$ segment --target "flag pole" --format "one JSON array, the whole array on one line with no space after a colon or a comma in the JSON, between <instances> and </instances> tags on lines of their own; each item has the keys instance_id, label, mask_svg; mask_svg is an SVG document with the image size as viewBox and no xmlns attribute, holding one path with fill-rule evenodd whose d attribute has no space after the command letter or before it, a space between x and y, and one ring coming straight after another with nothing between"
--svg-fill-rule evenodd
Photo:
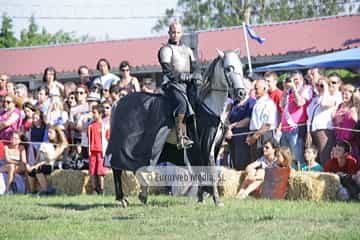
<instances>
[{"instance_id":1,"label":"flag pole","mask_svg":"<svg viewBox=\"0 0 360 240\"><path fill-rule=\"evenodd\" d=\"M248 62L249 70L249 74L253 73L252 72L252 67L250 54L247 35L245 24L245 22L242 23L244 34L245 42L247 54Z\"/></svg>"}]
</instances>

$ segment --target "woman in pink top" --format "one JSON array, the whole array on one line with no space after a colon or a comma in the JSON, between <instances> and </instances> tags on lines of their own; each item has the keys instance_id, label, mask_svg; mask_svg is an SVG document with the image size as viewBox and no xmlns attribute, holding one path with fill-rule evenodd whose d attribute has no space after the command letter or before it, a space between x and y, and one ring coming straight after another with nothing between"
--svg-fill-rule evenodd
<instances>
[{"instance_id":1,"label":"woman in pink top","mask_svg":"<svg viewBox=\"0 0 360 240\"><path fill-rule=\"evenodd\" d=\"M3 101L4 108L4 112L0 113L0 140L10 140L11 136L13 132L19 130L22 122L20 111L16 106L14 100L14 96L6 95Z\"/></svg>"},{"instance_id":2,"label":"woman in pink top","mask_svg":"<svg viewBox=\"0 0 360 240\"><path fill-rule=\"evenodd\" d=\"M355 127L356 123L358 120L357 110L353 100L353 96L355 89L353 85L349 84L344 84L341 89L343 101L338 107L336 111L333 114L333 118L332 118L336 139L338 141L345 140L353 144L351 149L356 150L358 147L353 138L354 134L351 130Z\"/></svg>"}]
</instances>

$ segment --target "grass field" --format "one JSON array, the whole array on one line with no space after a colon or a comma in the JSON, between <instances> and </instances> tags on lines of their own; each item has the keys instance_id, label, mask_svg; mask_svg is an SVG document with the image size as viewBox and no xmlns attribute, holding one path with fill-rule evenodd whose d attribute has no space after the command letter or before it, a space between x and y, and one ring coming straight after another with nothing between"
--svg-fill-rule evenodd
<instances>
[{"instance_id":1,"label":"grass field","mask_svg":"<svg viewBox=\"0 0 360 240\"><path fill-rule=\"evenodd\" d=\"M147 205L143 205L135 198L129 198L131 206L125 209L117 207L113 196L81 196L71 197L65 196L41 197L13 195L13 196L0 196L0 239L83 239L87 240L98 239L241 239L348 239L360 240L360 203L289 201L261 200L251 199L244 200L226 199L224 208L216 208L209 199L202 205L197 204L194 199L163 196L151 196Z\"/></svg>"}]
</instances>

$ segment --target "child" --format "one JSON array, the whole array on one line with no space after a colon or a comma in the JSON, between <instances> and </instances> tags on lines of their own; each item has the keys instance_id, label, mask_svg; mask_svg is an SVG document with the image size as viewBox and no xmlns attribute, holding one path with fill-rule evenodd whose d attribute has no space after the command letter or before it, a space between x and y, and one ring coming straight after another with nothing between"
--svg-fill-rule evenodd
<instances>
[{"instance_id":1,"label":"child","mask_svg":"<svg viewBox=\"0 0 360 240\"><path fill-rule=\"evenodd\" d=\"M104 109L103 105L95 105L92 109L93 121L88 128L89 150L89 171L91 182L92 189L92 193L96 192L99 194L103 194L104 188L104 177L105 173L104 162L104 157L103 157L105 149L104 145L105 137L106 132L103 126L102 119L104 115Z\"/></svg>"},{"instance_id":2,"label":"child","mask_svg":"<svg viewBox=\"0 0 360 240\"><path fill-rule=\"evenodd\" d=\"M304 155L305 163L301 165L301 170L304 171L316 171L320 172L324 170L323 169L322 167L318 162L317 164L316 159L318 152L317 148L313 145L312 145L305 147Z\"/></svg>"}]
</instances>

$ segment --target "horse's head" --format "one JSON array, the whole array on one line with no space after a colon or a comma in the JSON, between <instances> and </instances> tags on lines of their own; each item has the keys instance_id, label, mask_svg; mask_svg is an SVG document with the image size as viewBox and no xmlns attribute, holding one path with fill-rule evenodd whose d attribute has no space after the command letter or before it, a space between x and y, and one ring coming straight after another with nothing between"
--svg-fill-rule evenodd
<instances>
[{"instance_id":1,"label":"horse's head","mask_svg":"<svg viewBox=\"0 0 360 240\"><path fill-rule=\"evenodd\" d=\"M243 66L239 56L239 50L238 50L224 52L217 49L218 54L221 59L223 74L226 86L230 94L231 98L236 98L240 100L244 99L247 94L247 90L248 86L247 86L245 78L243 76Z\"/></svg>"}]
</instances>

